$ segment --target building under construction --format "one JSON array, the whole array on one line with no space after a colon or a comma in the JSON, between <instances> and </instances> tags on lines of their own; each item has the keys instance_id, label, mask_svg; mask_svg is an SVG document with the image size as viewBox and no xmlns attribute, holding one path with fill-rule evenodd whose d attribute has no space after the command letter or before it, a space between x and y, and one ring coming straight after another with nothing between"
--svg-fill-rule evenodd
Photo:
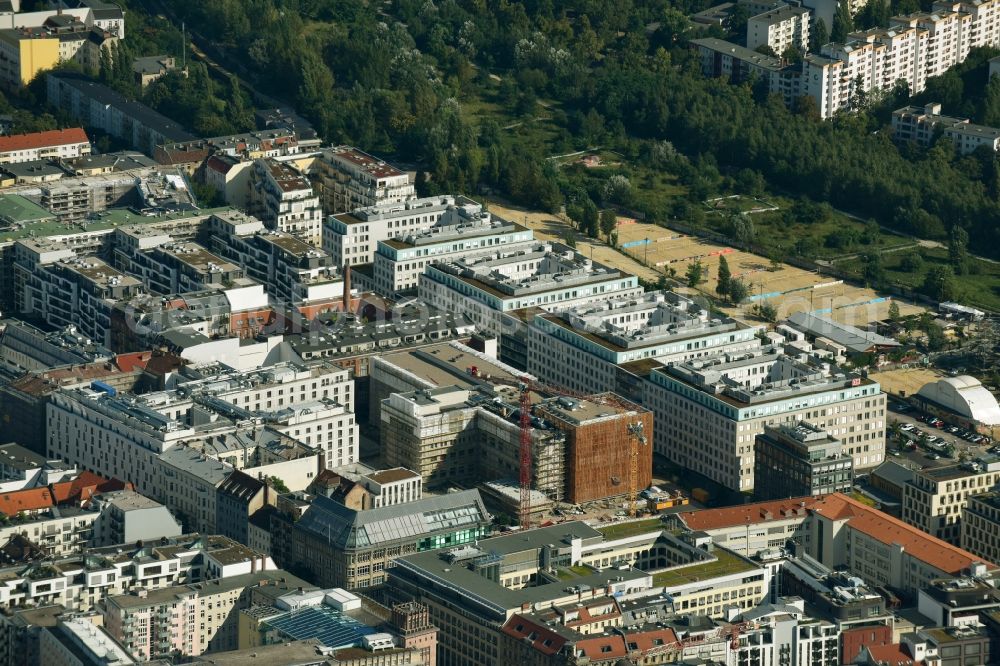
<instances>
[{"instance_id":1,"label":"building under construction","mask_svg":"<svg viewBox=\"0 0 1000 666\"><path fill-rule=\"evenodd\" d=\"M437 348L388 355L375 359L373 394L389 395L381 400L378 411L383 455L387 465L407 467L420 473L428 487L473 486L486 481L521 477L522 398L526 398L530 410L526 423L530 453L529 486L552 500L578 503L620 496L632 496L651 485L652 460L652 413L611 393L592 396L568 395L557 387L535 385L531 377L519 377L515 371L460 344L444 342Z\"/></svg>"},{"instance_id":2,"label":"building under construction","mask_svg":"<svg viewBox=\"0 0 1000 666\"><path fill-rule=\"evenodd\" d=\"M588 399L563 397L547 400L536 408L536 414L566 433L566 485L565 500L576 504L623 495L631 495L650 486L652 479L652 446L644 441L652 442L653 420L650 411L612 395L605 394ZM635 481L629 478L634 463Z\"/></svg>"}]
</instances>

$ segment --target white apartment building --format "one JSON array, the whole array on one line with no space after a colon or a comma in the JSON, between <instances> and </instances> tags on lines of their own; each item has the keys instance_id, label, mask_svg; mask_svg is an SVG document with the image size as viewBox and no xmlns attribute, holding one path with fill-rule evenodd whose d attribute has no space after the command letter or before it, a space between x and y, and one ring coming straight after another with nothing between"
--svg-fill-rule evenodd
<instances>
[{"instance_id":1,"label":"white apartment building","mask_svg":"<svg viewBox=\"0 0 1000 666\"><path fill-rule=\"evenodd\" d=\"M944 140L950 141L961 154L965 155L973 152L981 146L986 146L993 152L1000 150L1000 128L971 124L968 119L941 115L941 103L930 103L922 107L907 106L894 111L892 115L892 126L894 138L901 141L912 141L925 147L930 145L940 130Z\"/></svg>"},{"instance_id":2,"label":"white apartment building","mask_svg":"<svg viewBox=\"0 0 1000 666\"><path fill-rule=\"evenodd\" d=\"M353 147L347 146L338 146L321 151L313 163L310 174L316 184L325 214L330 215L352 211L359 208L399 203L416 198L415 190L409 175L384 162Z\"/></svg>"},{"instance_id":3,"label":"white apartment building","mask_svg":"<svg viewBox=\"0 0 1000 666\"><path fill-rule=\"evenodd\" d=\"M271 158L263 158L255 161L250 181L249 211L269 228L293 234L319 247L321 240L322 214L319 199L314 193L309 181L291 165Z\"/></svg>"},{"instance_id":4,"label":"white apartment building","mask_svg":"<svg viewBox=\"0 0 1000 666\"><path fill-rule=\"evenodd\" d=\"M386 295L417 288L419 277L427 266L436 263L444 263L472 257L501 247L510 251L533 244L533 231L492 215L476 203L467 203L448 208L431 228L378 242L373 266L374 286L379 293Z\"/></svg>"},{"instance_id":5,"label":"white apartment building","mask_svg":"<svg viewBox=\"0 0 1000 666\"><path fill-rule=\"evenodd\" d=\"M751 17L747 21L747 48L754 50L762 46L769 46L779 57L791 46L804 54L808 51L809 39L810 11L806 8L793 6L784 6Z\"/></svg>"},{"instance_id":6,"label":"white apartment building","mask_svg":"<svg viewBox=\"0 0 1000 666\"><path fill-rule=\"evenodd\" d=\"M786 355L774 347L764 347L752 352L726 354L653 369L644 385L643 404L653 411L657 426L654 432L655 450L675 462L737 491L754 489L754 441L764 430L764 426L807 421L843 441L845 452L853 456L855 469L871 468L883 461L885 444L885 397L877 382L857 376L850 376L811 354Z\"/></svg>"},{"instance_id":7,"label":"white apartment building","mask_svg":"<svg viewBox=\"0 0 1000 666\"><path fill-rule=\"evenodd\" d=\"M612 391L629 398L640 397L639 379L652 365L679 362L725 353L731 353L758 348L757 329L727 317L716 317L686 297L670 292L650 292L640 295L602 300L551 313L538 312L529 321L525 370L546 383L585 393Z\"/></svg>"},{"instance_id":8,"label":"white apartment building","mask_svg":"<svg viewBox=\"0 0 1000 666\"><path fill-rule=\"evenodd\" d=\"M311 244L284 232L267 229L260 220L236 211L228 211L210 216L209 225L212 232L212 247L214 251L243 267L247 275L261 283L272 297L285 303L308 305L338 301L344 296L344 281L330 255Z\"/></svg>"},{"instance_id":9,"label":"white apartment building","mask_svg":"<svg viewBox=\"0 0 1000 666\"><path fill-rule=\"evenodd\" d=\"M219 437L265 425L324 453L326 464L349 464L358 460L359 434L353 410L353 382L348 369L320 366L310 368L288 365L278 365L250 372L207 370L200 379L179 383L178 390L119 396L92 389L61 391L54 395L48 409L47 445L50 457L70 461L108 478L116 478L134 483L137 490L175 508L156 474L156 458L182 443L202 447ZM215 465L232 469L209 452L202 457L211 458ZM190 474L208 474L201 465Z\"/></svg>"},{"instance_id":10,"label":"white apartment building","mask_svg":"<svg viewBox=\"0 0 1000 666\"><path fill-rule=\"evenodd\" d=\"M215 578L226 578L256 571L274 571L276 567L272 559L226 537L216 535L202 536L195 534L165 540L139 548L132 544L120 544L104 548L91 548L81 554L26 566L22 564L0 570L0 604L5 608L20 608L31 606L62 605L69 611L92 611L107 595L122 594L132 591L158 589L176 584L193 583Z\"/></svg>"},{"instance_id":11,"label":"white apartment building","mask_svg":"<svg viewBox=\"0 0 1000 666\"><path fill-rule=\"evenodd\" d=\"M561 243L537 242L530 247L494 248L492 252L471 258L430 265L420 277L418 291L419 297L436 308L465 314L482 329L499 335L503 330L505 313L532 307L555 311L612 298L638 296L643 293L637 277L587 259Z\"/></svg>"},{"instance_id":12,"label":"white apartment building","mask_svg":"<svg viewBox=\"0 0 1000 666\"><path fill-rule=\"evenodd\" d=\"M96 256L77 256L70 245L45 238L18 240L13 250L13 273L15 309L22 314L31 315L56 328L63 328L72 325L89 338L106 347L110 347L111 313L116 303L142 293L142 283L134 277L121 273Z\"/></svg>"},{"instance_id":13,"label":"white apartment building","mask_svg":"<svg viewBox=\"0 0 1000 666\"><path fill-rule=\"evenodd\" d=\"M51 159L70 159L91 154L91 145L88 137L82 128L70 128L72 129L45 131L35 133L0 137L0 164L8 164Z\"/></svg>"},{"instance_id":14,"label":"white apartment building","mask_svg":"<svg viewBox=\"0 0 1000 666\"><path fill-rule=\"evenodd\" d=\"M332 256L337 266L373 263L378 242L426 230L434 226L449 207L455 206L478 205L465 197L437 196L383 204L356 209L348 213L343 213L329 216L323 224L323 249Z\"/></svg>"},{"instance_id":15,"label":"white apartment building","mask_svg":"<svg viewBox=\"0 0 1000 666\"><path fill-rule=\"evenodd\" d=\"M990 456L978 460L940 467L933 467L914 471L912 479L903 486L902 507L901 517L903 521L920 529L944 541L957 545L961 542L965 509L968 505L970 497L995 490L1000 484L1000 457Z\"/></svg>"},{"instance_id":16,"label":"white apartment building","mask_svg":"<svg viewBox=\"0 0 1000 666\"><path fill-rule=\"evenodd\" d=\"M901 80L907 82L911 94L924 90L927 77L937 76L964 60L972 48L984 46L1000 47L1000 0L987 0L983 2L935 2L930 12L921 12L892 18L888 29L874 29L850 34L845 44L831 43L823 46L820 54L807 54L800 66L783 66L778 60L721 40L706 39L692 40L691 44L700 51L703 72L709 76L726 76L735 81L745 80L751 74L756 74L768 81L771 92L781 93L787 101L803 96L813 96L821 118L830 118L838 112L853 110L862 93L874 94L889 89ZM988 132L974 131L960 142L972 146L989 141ZM822 18L830 26L823 14L827 8L808 4L815 20ZM826 2L831 13L837 3Z\"/></svg>"},{"instance_id":17,"label":"white apartment building","mask_svg":"<svg viewBox=\"0 0 1000 666\"><path fill-rule=\"evenodd\" d=\"M238 283L242 286L249 286L253 282L243 279L244 275L242 268L211 253L193 241L174 240L171 236L158 230L140 226L115 229L113 259L116 267L124 273L141 280L149 292L166 296L205 290L222 290Z\"/></svg>"}]
</instances>

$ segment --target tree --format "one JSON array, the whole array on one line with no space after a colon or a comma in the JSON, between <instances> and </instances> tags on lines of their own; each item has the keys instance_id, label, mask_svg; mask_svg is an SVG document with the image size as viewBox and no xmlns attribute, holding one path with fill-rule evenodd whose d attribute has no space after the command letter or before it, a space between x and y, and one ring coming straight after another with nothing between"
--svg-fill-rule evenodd
<instances>
[{"instance_id":1,"label":"tree","mask_svg":"<svg viewBox=\"0 0 1000 666\"><path fill-rule=\"evenodd\" d=\"M968 234L965 229L957 224L954 224L951 229L948 245L949 261L954 271L960 274L965 272L966 264L968 257L967 249L969 238Z\"/></svg>"},{"instance_id":2,"label":"tree","mask_svg":"<svg viewBox=\"0 0 1000 666\"><path fill-rule=\"evenodd\" d=\"M583 203L583 215L582 220L581 229L589 238L596 238L599 231L599 213L597 208L593 201L588 196Z\"/></svg>"},{"instance_id":3,"label":"tree","mask_svg":"<svg viewBox=\"0 0 1000 666\"><path fill-rule=\"evenodd\" d=\"M801 62L804 56L804 55L800 48L794 45L790 45L781 53L781 59L790 64L796 64Z\"/></svg>"},{"instance_id":4,"label":"tree","mask_svg":"<svg viewBox=\"0 0 1000 666\"><path fill-rule=\"evenodd\" d=\"M268 479L269 485L277 492L281 494L285 494L290 492L289 488L281 478L276 476L270 476Z\"/></svg>"},{"instance_id":5,"label":"tree","mask_svg":"<svg viewBox=\"0 0 1000 666\"><path fill-rule=\"evenodd\" d=\"M762 44L754 49L757 53L773 57L779 56L769 44Z\"/></svg>"},{"instance_id":6,"label":"tree","mask_svg":"<svg viewBox=\"0 0 1000 666\"><path fill-rule=\"evenodd\" d=\"M946 344L946 339L943 328L939 325L935 323L931 323L926 330L927 338L927 347L929 351L938 351L944 348Z\"/></svg>"},{"instance_id":7,"label":"tree","mask_svg":"<svg viewBox=\"0 0 1000 666\"><path fill-rule=\"evenodd\" d=\"M899 306L897 301L893 300L890 304L888 311L888 315L889 319L894 325L898 325L901 319L900 310Z\"/></svg>"},{"instance_id":8,"label":"tree","mask_svg":"<svg viewBox=\"0 0 1000 666\"><path fill-rule=\"evenodd\" d=\"M769 266L768 270L771 272L775 272L782 269L785 256L780 248L775 246L769 249L768 254Z\"/></svg>"},{"instance_id":9,"label":"tree","mask_svg":"<svg viewBox=\"0 0 1000 666\"><path fill-rule=\"evenodd\" d=\"M704 281L705 268L702 262L696 259L696 260L689 264L685 274L688 287L695 288Z\"/></svg>"},{"instance_id":10,"label":"tree","mask_svg":"<svg viewBox=\"0 0 1000 666\"><path fill-rule=\"evenodd\" d=\"M611 234L617 226L617 217L615 211L612 209L606 209L601 211L599 224L601 232L609 239Z\"/></svg>"},{"instance_id":11,"label":"tree","mask_svg":"<svg viewBox=\"0 0 1000 666\"><path fill-rule=\"evenodd\" d=\"M953 300L955 293L954 278L954 274L951 267L938 265L930 268L925 277L922 287L922 291L931 298L939 302Z\"/></svg>"},{"instance_id":12,"label":"tree","mask_svg":"<svg viewBox=\"0 0 1000 666\"><path fill-rule=\"evenodd\" d=\"M905 255L900 262L900 268L904 271L910 273L919 273L923 271L924 263L922 255L918 252L913 252Z\"/></svg>"},{"instance_id":13,"label":"tree","mask_svg":"<svg viewBox=\"0 0 1000 666\"><path fill-rule=\"evenodd\" d=\"M876 251L863 256L863 276L865 281L868 285L875 286L880 285L884 281L885 275L881 257Z\"/></svg>"},{"instance_id":14,"label":"tree","mask_svg":"<svg viewBox=\"0 0 1000 666\"><path fill-rule=\"evenodd\" d=\"M830 41L829 30L824 20L820 18L812 25L810 32L809 51L818 53L823 45Z\"/></svg>"},{"instance_id":15,"label":"tree","mask_svg":"<svg viewBox=\"0 0 1000 666\"><path fill-rule=\"evenodd\" d=\"M744 301L749 295L750 289L746 282L738 278L731 280L728 291L728 296L731 303L737 305Z\"/></svg>"},{"instance_id":16,"label":"tree","mask_svg":"<svg viewBox=\"0 0 1000 666\"><path fill-rule=\"evenodd\" d=\"M739 246L744 249L748 249L754 240L755 236L755 229L751 218L745 214L740 214L734 218L732 223L734 238Z\"/></svg>"},{"instance_id":17,"label":"tree","mask_svg":"<svg viewBox=\"0 0 1000 666\"><path fill-rule=\"evenodd\" d=\"M563 238L564 243L569 247L576 250L577 244L575 235L572 231L568 231L564 233Z\"/></svg>"},{"instance_id":18,"label":"tree","mask_svg":"<svg viewBox=\"0 0 1000 666\"><path fill-rule=\"evenodd\" d=\"M833 20L833 24L830 36L831 42L841 43L845 42L849 33L853 31L853 21L848 2L848 0L839 0L838 5Z\"/></svg>"},{"instance_id":19,"label":"tree","mask_svg":"<svg viewBox=\"0 0 1000 666\"><path fill-rule=\"evenodd\" d=\"M756 315L765 321L772 322L776 322L778 315L776 307L769 301L765 301L755 305L753 309Z\"/></svg>"},{"instance_id":20,"label":"tree","mask_svg":"<svg viewBox=\"0 0 1000 666\"><path fill-rule=\"evenodd\" d=\"M722 256L720 259L717 278L716 293L722 296L728 295L731 281L731 274L726 257Z\"/></svg>"}]
</instances>

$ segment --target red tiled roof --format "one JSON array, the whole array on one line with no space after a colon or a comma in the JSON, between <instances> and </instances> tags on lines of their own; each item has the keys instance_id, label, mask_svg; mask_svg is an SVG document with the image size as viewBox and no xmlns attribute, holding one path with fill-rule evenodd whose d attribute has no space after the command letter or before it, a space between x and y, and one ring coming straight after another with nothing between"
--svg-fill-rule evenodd
<instances>
[{"instance_id":1,"label":"red tiled roof","mask_svg":"<svg viewBox=\"0 0 1000 666\"><path fill-rule=\"evenodd\" d=\"M697 510L678 514L678 516L690 530L707 530L765 522L769 520L782 520L792 516L801 509L810 509L821 497L805 496L791 499L755 503L722 508Z\"/></svg>"},{"instance_id":2,"label":"red tiled roof","mask_svg":"<svg viewBox=\"0 0 1000 666\"><path fill-rule=\"evenodd\" d=\"M575 643L574 649L578 655L582 653L593 661L598 661L626 657L628 653L624 638L620 635L607 635L581 640Z\"/></svg>"},{"instance_id":3,"label":"red tiled roof","mask_svg":"<svg viewBox=\"0 0 1000 666\"><path fill-rule=\"evenodd\" d=\"M0 513L9 516L14 516L23 511L36 511L54 506L52 494L48 487L43 487L0 494Z\"/></svg>"},{"instance_id":4,"label":"red tiled roof","mask_svg":"<svg viewBox=\"0 0 1000 666\"><path fill-rule=\"evenodd\" d=\"M45 131L35 133L0 137L0 153L34 149L46 147L90 142L83 128L70 128L72 129Z\"/></svg>"},{"instance_id":5,"label":"red tiled roof","mask_svg":"<svg viewBox=\"0 0 1000 666\"><path fill-rule=\"evenodd\" d=\"M676 643L678 639L674 631L668 628L664 628L651 631L625 634L626 644L635 643L637 649L644 653L655 647L663 645L670 645Z\"/></svg>"},{"instance_id":6,"label":"red tiled roof","mask_svg":"<svg viewBox=\"0 0 1000 666\"><path fill-rule=\"evenodd\" d=\"M125 372L131 372L137 369L144 369L152 357L152 352L148 351L144 352L140 352L120 354L115 357L115 362L119 369Z\"/></svg>"},{"instance_id":7,"label":"red tiled roof","mask_svg":"<svg viewBox=\"0 0 1000 666\"><path fill-rule=\"evenodd\" d=\"M849 527L857 530L886 545L898 544L925 563L949 574L959 575L975 563L982 563L995 568L994 564L969 552L938 539L913 526L840 493L827 496L813 506L810 510L830 520L846 520Z\"/></svg>"},{"instance_id":8,"label":"red tiled roof","mask_svg":"<svg viewBox=\"0 0 1000 666\"><path fill-rule=\"evenodd\" d=\"M877 646L871 646L867 647L867 652L869 656L867 663L872 664L884 664L888 666L917 666L924 663L915 661L903 648L901 644L896 643Z\"/></svg>"},{"instance_id":9,"label":"red tiled roof","mask_svg":"<svg viewBox=\"0 0 1000 666\"><path fill-rule=\"evenodd\" d=\"M518 640L529 640L533 648L540 653L551 656L557 654L568 641L562 636L545 626L518 615L513 615L501 629L502 632ZM532 634L534 638L529 638Z\"/></svg>"}]
</instances>

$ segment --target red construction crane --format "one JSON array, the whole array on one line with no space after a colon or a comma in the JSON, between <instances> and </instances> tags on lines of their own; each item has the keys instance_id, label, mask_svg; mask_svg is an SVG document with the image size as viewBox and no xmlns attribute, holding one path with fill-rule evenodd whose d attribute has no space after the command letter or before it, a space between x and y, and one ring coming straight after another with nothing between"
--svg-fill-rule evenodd
<instances>
[{"instance_id":1,"label":"red construction crane","mask_svg":"<svg viewBox=\"0 0 1000 666\"><path fill-rule=\"evenodd\" d=\"M611 393L590 394L572 390L562 387L544 384L526 376L516 378L490 377L490 383L517 387L520 391L519 410L520 435L519 440L519 478L520 490L519 523L522 528L530 527L532 476L531 402L530 395L533 392L557 396L568 396L608 405L624 410L634 409L636 405ZM616 434L616 439L609 444L616 450L623 447L627 436L630 440L628 480L629 513L635 516L638 497L638 464L639 446L647 444L642 421L627 424L625 429ZM479 372L476 366L468 368L471 375L478 376Z\"/></svg>"}]
</instances>

